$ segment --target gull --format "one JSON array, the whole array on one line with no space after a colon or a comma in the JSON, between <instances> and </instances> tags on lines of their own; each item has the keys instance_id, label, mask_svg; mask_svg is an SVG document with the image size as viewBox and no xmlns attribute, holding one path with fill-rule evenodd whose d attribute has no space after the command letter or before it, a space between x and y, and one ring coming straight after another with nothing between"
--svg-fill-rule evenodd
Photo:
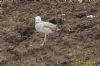
<instances>
[{"instance_id":1,"label":"gull","mask_svg":"<svg viewBox=\"0 0 100 66\"><path fill-rule=\"evenodd\" d=\"M45 34L44 39L41 45L42 46L46 43L47 39L47 35L51 34L49 33L53 33L58 30L60 30L56 27L58 26L49 22L42 21L41 17L40 16L36 16L35 19L35 28L37 32L44 33Z\"/></svg>"}]
</instances>

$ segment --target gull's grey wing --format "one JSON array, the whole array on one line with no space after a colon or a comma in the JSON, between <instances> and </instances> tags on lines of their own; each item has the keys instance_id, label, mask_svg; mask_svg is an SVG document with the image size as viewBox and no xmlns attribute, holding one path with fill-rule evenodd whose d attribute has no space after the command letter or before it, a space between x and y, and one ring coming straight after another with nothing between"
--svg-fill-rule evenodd
<instances>
[{"instance_id":1,"label":"gull's grey wing","mask_svg":"<svg viewBox=\"0 0 100 66\"><path fill-rule=\"evenodd\" d=\"M45 22L44 27L49 28L54 31L58 30L57 29L57 25L51 24L53 23Z\"/></svg>"}]
</instances>

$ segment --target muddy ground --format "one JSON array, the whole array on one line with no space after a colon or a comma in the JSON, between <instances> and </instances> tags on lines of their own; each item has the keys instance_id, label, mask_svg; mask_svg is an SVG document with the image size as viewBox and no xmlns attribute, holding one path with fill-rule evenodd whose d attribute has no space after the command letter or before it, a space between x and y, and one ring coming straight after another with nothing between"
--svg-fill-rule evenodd
<instances>
[{"instance_id":1,"label":"muddy ground","mask_svg":"<svg viewBox=\"0 0 100 66\"><path fill-rule=\"evenodd\" d=\"M62 2L57 1L59 2L51 1L52 2L46 1L39 1L35 2L32 0L15 0L14 2L7 0L3 0L5 1L0 1L0 66L70 66L75 63L78 62L93 62L100 63L100 3L99 1L95 3L96 2L85 2L80 4L77 2L72 3L66 2L60 1ZM62 32L60 33L56 33L49 35L47 44L45 44L42 48L40 45L42 42L45 34L37 33L34 27L34 17L38 15L40 15L44 21L48 21L50 19L55 17L60 18L64 20L64 23L62 27ZM96 17L92 18L87 18L88 15L93 15Z\"/></svg>"}]
</instances>

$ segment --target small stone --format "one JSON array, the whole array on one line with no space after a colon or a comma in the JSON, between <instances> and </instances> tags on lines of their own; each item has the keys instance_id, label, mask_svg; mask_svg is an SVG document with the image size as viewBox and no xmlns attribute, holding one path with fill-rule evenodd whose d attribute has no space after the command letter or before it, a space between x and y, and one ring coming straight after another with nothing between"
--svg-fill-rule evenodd
<instances>
[{"instance_id":1,"label":"small stone","mask_svg":"<svg viewBox=\"0 0 100 66\"><path fill-rule=\"evenodd\" d=\"M3 14L3 10L4 11L2 7L0 7L0 14Z\"/></svg>"},{"instance_id":2,"label":"small stone","mask_svg":"<svg viewBox=\"0 0 100 66\"><path fill-rule=\"evenodd\" d=\"M1 64L5 63L7 59L5 57L1 56L0 57L0 64Z\"/></svg>"},{"instance_id":3,"label":"small stone","mask_svg":"<svg viewBox=\"0 0 100 66\"><path fill-rule=\"evenodd\" d=\"M0 52L2 52L4 50L0 48Z\"/></svg>"},{"instance_id":4,"label":"small stone","mask_svg":"<svg viewBox=\"0 0 100 66\"><path fill-rule=\"evenodd\" d=\"M68 56L73 56L73 53L69 53Z\"/></svg>"}]
</instances>

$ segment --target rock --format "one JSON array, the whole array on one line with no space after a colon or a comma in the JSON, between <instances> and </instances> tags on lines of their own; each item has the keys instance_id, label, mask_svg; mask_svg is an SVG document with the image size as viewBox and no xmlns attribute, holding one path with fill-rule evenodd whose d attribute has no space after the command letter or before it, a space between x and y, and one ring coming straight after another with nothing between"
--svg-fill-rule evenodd
<instances>
[{"instance_id":1,"label":"rock","mask_svg":"<svg viewBox=\"0 0 100 66\"><path fill-rule=\"evenodd\" d=\"M49 20L50 23L62 25L64 21L62 19L58 18L54 18Z\"/></svg>"},{"instance_id":2,"label":"rock","mask_svg":"<svg viewBox=\"0 0 100 66\"><path fill-rule=\"evenodd\" d=\"M6 57L0 56L0 66L1 66L7 62L7 61Z\"/></svg>"},{"instance_id":3,"label":"rock","mask_svg":"<svg viewBox=\"0 0 100 66\"><path fill-rule=\"evenodd\" d=\"M0 14L3 14L3 10L4 11L2 7L0 7Z\"/></svg>"},{"instance_id":4,"label":"rock","mask_svg":"<svg viewBox=\"0 0 100 66\"><path fill-rule=\"evenodd\" d=\"M85 17L89 18L95 18L95 16L93 15L89 15Z\"/></svg>"},{"instance_id":5,"label":"rock","mask_svg":"<svg viewBox=\"0 0 100 66\"><path fill-rule=\"evenodd\" d=\"M4 50L0 48L0 52L2 52Z\"/></svg>"},{"instance_id":6,"label":"rock","mask_svg":"<svg viewBox=\"0 0 100 66\"><path fill-rule=\"evenodd\" d=\"M83 17L87 16L87 12L86 11L84 12L76 13L76 15L75 16L79 18L83 18Z\"/></svg>"},{"instance_id":7,"label":"rock","mask_svg":"<svg viewBox=\"0 0 100 66\"><path fill-rule=\"evenodd\" d=\"M100 39L100 31L97 31L94 35L95 40L96 39Z\"/></svg>"}]
</instances>

